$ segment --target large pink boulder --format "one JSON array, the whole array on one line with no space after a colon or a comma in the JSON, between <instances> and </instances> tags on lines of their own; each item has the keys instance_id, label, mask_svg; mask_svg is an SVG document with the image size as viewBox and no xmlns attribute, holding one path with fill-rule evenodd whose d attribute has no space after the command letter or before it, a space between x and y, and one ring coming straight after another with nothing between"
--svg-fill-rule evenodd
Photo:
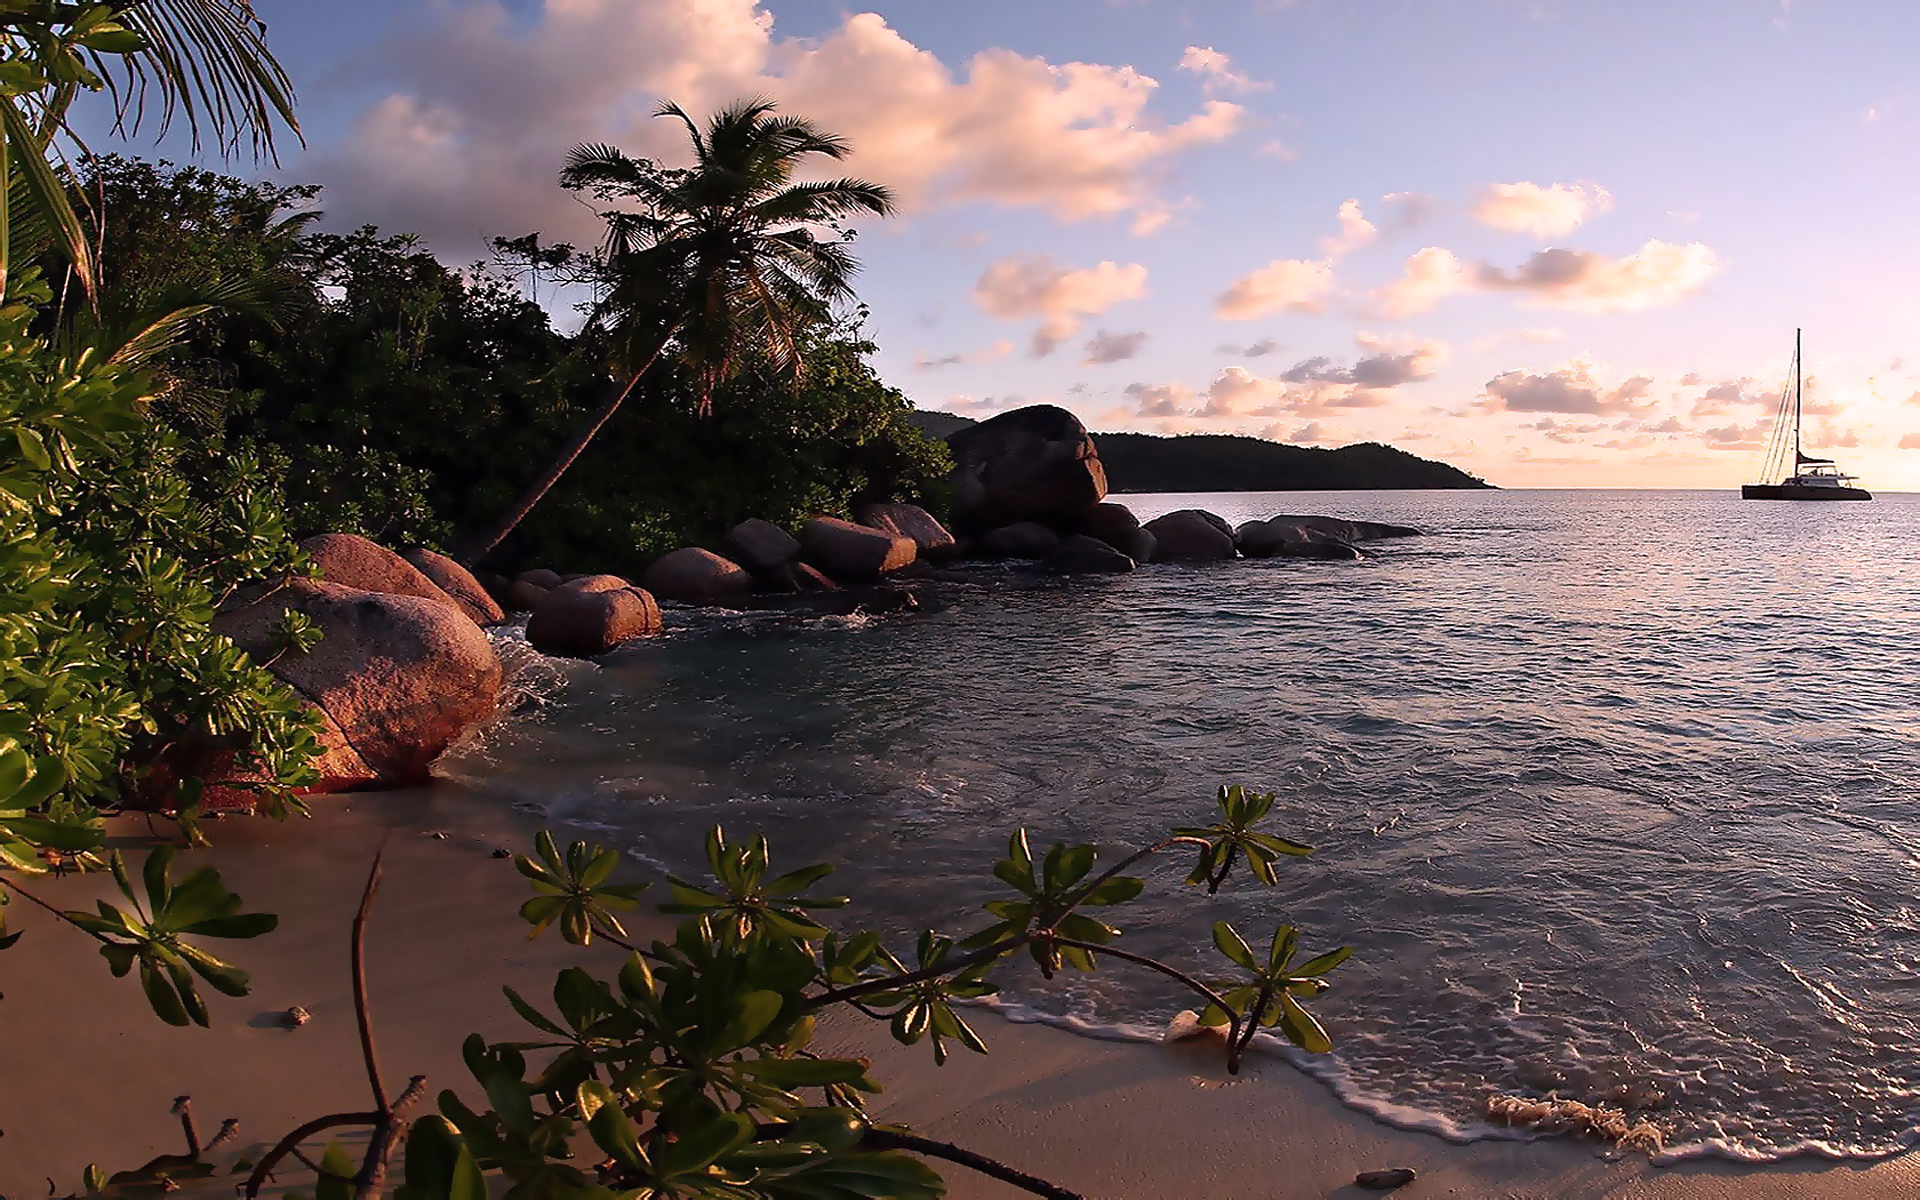
<instances>
[{"instance_id":1,"label":"large pink boulder","mask_svg":"<svg viewBox=\"0 0 1920 1200\"><path fill-rule=\"evenodd\" d=\"M486 634L467 616L444 599L361 590L326 581L298 579L241 595L214 619L214 627L322 711L328 720L328 743L320 791L362 786L407 786L428 780L430 763L467 730L495 714L502 680L502 667ZM304 614L324 636L304 654L286 648L277 629L288 610Z\"/></svg>"},{"instance_id":2,"label":"large pink boulder","mask_svg":"<svg viewBox=\"0 0 1920 1200\"><path fill-rule=\"evenodd\" d=\"M432 550L422 547L406 551L403 558L479 624L485 626L501 624L505 615L482 582L458 562Z\"/></svg>"},{"instance_id":3,"label":"large pink boulder","mask_svg":"<svg viewBox=\"0 0 1920 1200\"><path fill-rule=\"evenodd\" d=\"M363 591L420 597L451 605L458 611L474 620L457 601L414 565L397 553L357 534L318 534L299 543L318 569L318 577L324 581Z\"/></svg>"},{"instance_id":4,"label":"large pink boulder","mask_svg":"<svg viewBox=\"0 0 1920 1200\"><path fill-rule=\"evenodd\" d=\"M641 580L642 586L660 598L696 605L727 605L743 601L753 590L753 577L737 564L710 551L695 547L687 547L669 553L650 565Z\"/></svg>"},{"instance_id":5,"label":"large pink boulder","mask_svg":"<svg viewBox=\"0 0 1920 1200\"><path fill-rule=\"evenodd\" d=\"M527 625L528 642L543 653L576 657L592 657L605 654L625 642L660 631L661 613L652 595L613 575L584 576L555 588L542 596Z\"/></svg>"},{"instance_id":6,"label":"large pink boulder","mask_svg":"<svg viewBox=\"0 0 1920 1200\"><path fill-rule=\"evenodd\" d=\"M801 528L800 539L809 561L835 580L868 582L913 563L918 553L913 539L829 517L814 517Z\"/></svg>"},{"instance_id":7,"label":"large pink boulder","mask_svg":"<svg viewBox=\"0 0 1920 1200\"><path fill-rule=\"evenodd\" d=\"M913 540L919 558L938 558L951 555L957 551L956 539L936 518L919 506L906 503L881 503L862 506L858 513L859 524Z\"/></svg>"}]
</instances>

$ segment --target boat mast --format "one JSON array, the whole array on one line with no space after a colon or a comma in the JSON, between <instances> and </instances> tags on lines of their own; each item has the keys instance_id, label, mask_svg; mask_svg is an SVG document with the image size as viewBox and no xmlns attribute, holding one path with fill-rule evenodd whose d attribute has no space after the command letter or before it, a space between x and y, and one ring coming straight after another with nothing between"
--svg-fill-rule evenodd
<instances>
[{"instance_id":1,"label":"boat mast","mask_svg":"<svg viewBox=\"0 0 1920 1200\"><path fill-rule=\"evenodd\" d=\"M1793 474L1797 476L1802 455L1801 448L1801 330L1796 327L1796 345L1794 359L1795 380L1794 403L1794 442L1795 460L1793 466Z\"/></svg>"}]
</instances>

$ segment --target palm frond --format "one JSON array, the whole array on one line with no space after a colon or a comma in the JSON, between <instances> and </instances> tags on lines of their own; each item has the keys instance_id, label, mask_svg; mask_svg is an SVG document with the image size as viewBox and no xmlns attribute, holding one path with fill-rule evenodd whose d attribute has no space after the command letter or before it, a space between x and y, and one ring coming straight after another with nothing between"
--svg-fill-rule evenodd
<instances>
[{"instance_id":1,"label":"palm frond","mask_svg":"<svg viewBox=\"0 0 1920 1200\"><path fill-rule=\"evenodd\" d=\"M117 105L116 133L136 136L148 114L149 96L158 98L157 136L165 136L177 112L188 123L194 151L201 151L203 131L222 155L236 155L246 146L255 158L266 158L278 164L275 130L276 119L300 140L292 80L266 46L265 27L248 0L112 0L122 23L147 38L147 49L129 55L94 56L103 77L109 80Z\"/></svg>"}]
</instances>

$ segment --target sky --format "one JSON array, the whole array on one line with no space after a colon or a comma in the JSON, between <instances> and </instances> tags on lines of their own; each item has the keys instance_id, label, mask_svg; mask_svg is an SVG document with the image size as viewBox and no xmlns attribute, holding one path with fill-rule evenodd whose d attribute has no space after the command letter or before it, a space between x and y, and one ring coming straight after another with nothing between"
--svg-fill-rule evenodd
<instances>
[{"instance_id":1,"label":"sky","mask_svg":"<svg viewBox=\"0 0 1920 1200\"><path fill-rule=\"evenodd\" d=\"M1877 490L1920 492L1920 5L1907 0L897 0L864 6L793 0L255 0L298 90L305 145L284 144L280 178L323 184L327 225L416 231L448 263L472 262L493 234L593 243L599 224L554 178L571 145L602 141L669 162L684 158L683 131L651 113L666 98L697 114L757 94L848 138L854 153L835 169L893 187L901 213L860 227L858 285L882 376L920 406L981 417L1032 402L1064 405L1097 431L1238 433L1321 447L1380 440L1511 487L1731 487L1756 475L1799 327L1805 330L1806 439Z\"/></svg>"}]
</instances>

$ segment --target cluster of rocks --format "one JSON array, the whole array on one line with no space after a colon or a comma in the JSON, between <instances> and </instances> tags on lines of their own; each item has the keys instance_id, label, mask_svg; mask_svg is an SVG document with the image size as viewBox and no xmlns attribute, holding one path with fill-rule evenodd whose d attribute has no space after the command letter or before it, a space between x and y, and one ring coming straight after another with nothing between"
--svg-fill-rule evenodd
<instances>
[{"instance_id":1,"label":"cluster of rocks","mask_svg":"<svg viewBox=\"0 0 1920 1200\"><path fill-rule=\"evenodd\" d=\"M1056 406L1040 405L1014 410L956 432L948 440L955 458L953 521L962 538L959 552L966 557L1042 560L1065 572L1126 572L1143 563L1214 561L1241 557L1362 558L1354 542L1419 533L1406 527L1305 516L1279 516L1234 527L1215 514L1195 509L1166 514L1142 525L1125 506L1107 501L1107 478L1089 433L1073 414Z\"/></svg>"},{"instance_id":2,"label":"cluster of rocks","mask_svg":"<svg viewBox=\"0 0 1920 1200\"><path fill-rule=\"evenodd\" d=\"M467 730L495 715L503 681L503 668L484 626L501 622L505 615L476 578L452 560L424 548L403 556L356 535L327 534L302 542L318 576L260 584L229 599L212 625L302 697L323 719L320 779L308 792L413 785L429 779L429 765ZM285 639L285 618L290 613L301 613L323 635L310 651L298 652ZM214 806L250 805L246 775L234 772L208 793Z\"/></svg>"},{"instance_id":3,"label":"cluster of rocks","mask_svg":"<svg viewBox=\"0 0 1920 1200\"><path fill-rule=\"evenodd\" d=\"M546 569L528 571L511 580L493 574L483 578L486 589L507 611L528 612L527 640L542 653L582 657L601 655L628 641L661 629L660 600L690 605L741 608L766 605L769 597L844 595L849 604L885 602L873 585L917 576L908 569L952 558L957 541L931 514L911 504L877 504L862 508L857 522L822 516L809 519L793 534L757 517L740 523L725 538L726 555L701 547L678 548L651 563L636 584L612 575L561 575ZM835 609L831 601L814 606Z\"/></svg>"},{"instance_id":4,"label":"cluster of rocks","mask_svg":"<svg viewBox=\"0 0 1920 1200\"><path fill-rule=\"evenodd\" d=\"M1280 516L1231 527L1218 515L1190 508L1142 523L1123 505L1107 501L1107 478L1092 440L1078 419L1062 408L1044 405L1015 410L962 430L947 439L954 454L952 532L919 506L895 503L863 506L852 521L816 515L791 532L761 519L744 520L727 535L721 553L700 546L677 549L650 564L637 583L608 574L562 575L550 570L477 577L449 558L424 548L400 554L355 535L328 534L302 542L318 574L259 586L230 599L213 624L314 706L326 725L317 791L416 784L428 778L428 765L461 735L496 712L504 671L485 628L524 611L529 643L542 653L591 658L662 629L660 600L700 606L760 607L791 600L824 611L917 607L910 580L968 578L951 570L958 560L1024 560L1064 573L1119 573L1149 562L1204 562L1246 557L1359 558L1358 541L1418 533L1410 528L1311 516ZM311 652L293 652L285 642L285 615L303 613L324 635Z\"/></svg>"}]
</instances>

